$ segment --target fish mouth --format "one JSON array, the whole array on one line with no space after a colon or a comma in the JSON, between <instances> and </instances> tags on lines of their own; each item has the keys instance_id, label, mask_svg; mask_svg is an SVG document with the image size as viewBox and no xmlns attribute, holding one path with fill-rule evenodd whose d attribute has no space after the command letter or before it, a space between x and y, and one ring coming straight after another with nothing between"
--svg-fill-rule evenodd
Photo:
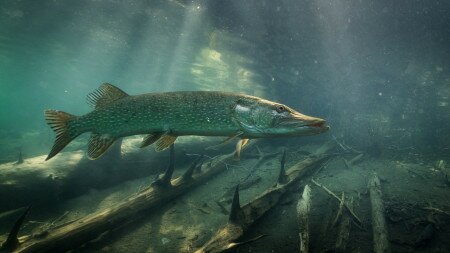
<instances>
[{"instance_id":1,"label":"fish mouth","mask_svg":"<svg viewBox=\"0 0 450 253\"><path fill-rule=\"evenodd\" d=\"M321 119L318 119L313 122L307 124L308 127L322 129L327 130L331 128L327 125L327 124L325 120Z\"/></svg>"},{"instance_id":2,"label":"fish mouth","mask_svg":"<svg viewBox=\"0 0 450 253\"><path fill-rule=\"evenodd\" d=\"M330 128L327 123L326 120L300 114L295 114L291 117L283 120L279 123L280 126L292 128L305 131L308 131L320 133L324 132L330 129Z\"/></svg>"},{"instance_id":3,"label":"fish mouth","mask_svg":"<svg viewBox=\"0 0 450 253\"><path fill-rule=\"evenodd\" d=\"M312 134L317 133L322 133L328 131L330 128L327 124L325 120L321 119L318 119L313 122L307 123L306 126L308 129Z\"/></svg>"}]
</instances>

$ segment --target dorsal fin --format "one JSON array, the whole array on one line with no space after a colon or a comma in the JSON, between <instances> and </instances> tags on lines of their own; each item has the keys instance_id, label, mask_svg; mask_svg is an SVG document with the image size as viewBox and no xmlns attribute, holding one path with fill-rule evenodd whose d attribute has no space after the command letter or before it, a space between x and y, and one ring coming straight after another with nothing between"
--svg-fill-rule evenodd
<instances>
[{"instance_id":1,"label":"dorsal fin","mask_svg":"<svg viewBox=\"0 0 450 253\"><path fill-rule=\"evenodd\" d=\"M123 91L115 86L111 84L107 83L103 83L98 89L91 93L87 96L87 101L94 109L100 108L113 102L124 97L128 96L128 94Z\"/></svg>"}]
</instances>

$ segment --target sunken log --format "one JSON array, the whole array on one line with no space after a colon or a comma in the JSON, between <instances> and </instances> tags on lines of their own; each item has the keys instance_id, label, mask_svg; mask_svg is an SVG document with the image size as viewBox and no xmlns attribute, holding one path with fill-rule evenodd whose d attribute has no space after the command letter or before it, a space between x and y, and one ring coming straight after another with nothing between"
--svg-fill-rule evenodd
<instances>
[{"instance_id":1,"label":"sunken log","mask_svg":"<svg viewBox=\"0 0 450 253\"><path fill-rule=\"evenodd\" d=\"M248 180L245 180L239 183L239 188L242 190L250 188L255 185L256 185L261 181L261 177L259 176L257 176L253 178ZM234 193L235 188L230 188L224 192L218 201L219 202L225 202L231 203L228 201L232 200L232 197Z\"/></svg>"},{"instance_id":2,"label":"sunken log","mask_svg":"<svg viewBox=\"0 0 450 253\"><path fill-rule=\"evenodd\" d=\"M149 187L143 190L135 196L131 197L122 203L114 207L103 210L82 218L51 229L36 235L29 235L20 238L8 252L18 252L22 253L37 252L63 252L77 248L87 242L95 239L103 233L122 226L143 217L148 216L148 210L159 207L173 199L185 193L190 189L199 185L221 172L224 171L229 163L233 163L233 154L223 155L216 158L211 161L208 166L204 165L199 171L197 164L198 160L181 176L172 180L171 178L174 168L174 149L172 144L170 151L170 162L166 172Z\"/></svg>"},{"instance_id":3,"label":"sunken log","mask_svg":"<svg viewBox=\"0 0 450 253\"><path fill-rule=\"evenodd\" d=\"M126 138L121 145L119 139L102 157L93 161L86 158L84 150L62 152L45 162L46 155L31 157L23 157L23 163L12 162L0 164L0 213L12 210L32 204L37 209L51 205L61 201L80 196L94 189L105 189L116 185L128 180L132 180L157 174L164 170L165 165L161 165L160 161L168 159L168 152L155 152L152 147L142 149L138 147L141 141L140 137ZM177 163L188 163L192 158L182 154L188 150L192 153L203 153L203 146L218 142L217 140L209 141L205 139L190 137L183 137L177 144ZM197 145L201 139L203 145ZM13 197L14 201L6 201Z\"/></svg>"},{"instance_id":4,"label":"sunken log","mask_svg":"<svg viewBox=\"0 0 450 253\"><path fill-rule=\"evenodd\" d=\"M390 246L388 232L384 212L384 206L382 198L382 194L381 190L380 181L375 172L370 179L368 185L370 195L372 216L373 242L374 243L373 248L375 253L383 253L390 252Z\"/></svg>"},{"instance_id":5,"label":"sunken log","mask_svg":"<svg viewBox=\"0 0 450 253\"><path fill-rule=\"evenodd\" d=\"M299 252L304 253L309 252L309 237L310 239L309 232L309 218L311 206L311 189L309 185L305 185L302 195L298 202L297 207L297 214L299 230L300 249Z\"/></svg>"},{"instance_id":6,"label":"sunken log","mask_svg":"<svg viewBox=\"0 0 450 253\"><path fill-rule=\"evenodd\" d=\"M334 147L331 143L327 143L314 154L295 164L286 172L284 171L285 159L281 158L281 169L279 178L283 181L278 181L275 185L264 192L245 205L241 207L239 201L239 187L236 187L228 222L213 235L210 240L197 250L196 253L203 253L224 252L254 241L262 237L263 235L257 237L246 241L239 241L252 224L259 220L263 215L277 204L282 196L301 178L307 175L330 157L326 153Z\"/></svg>"}]
</instances>

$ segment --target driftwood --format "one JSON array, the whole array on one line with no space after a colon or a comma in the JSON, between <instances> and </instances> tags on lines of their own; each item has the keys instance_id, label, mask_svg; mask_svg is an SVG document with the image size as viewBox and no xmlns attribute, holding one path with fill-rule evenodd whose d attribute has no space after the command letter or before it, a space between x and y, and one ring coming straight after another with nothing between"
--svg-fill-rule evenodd
<instances>
[{"instance_id":1,"label":"driftwood","mask_svg":"<svg viewBox=\"0 0 450 253\"><path fill-rule=\"evenodd\" d=\"M345 164L348 169L353 169L353 165L357 164L357 163L361 162L362 159L364 155L365 154L361 153L357 155L349 161L348 161L344 158L342 158Z\"/></svg>"},{"instance_id":2,"label":"driftwood","mask_svg":"<svg viewBox=\"0 0 450 253\"><path fill-rule=\"evenodd\" d=\"M160 160L168 158L168 153L157 153L150 147L143 149L138 148L141 138L137 137L124 140L121 147L119 139L102 157L94 161L87 159L84 150L62 152L50 160L45 161L46 155L30 157L24 156L16 161L0 164L0 212L10 211L33 203L36 208L52 205L56 202L65 200L83 195L93 189L105 189L125 181L148 176L158 173L162 170ZM192 137L183 137L177 145L177 155L185 150L192 152L203 152L202 145L198 145L198 141ZM190 162L190 157L178 155L178 162ZM13 197L15 201L7 201ZM206 143L212 142L205 139Z\"/></svg>"},{"instance_id":3,"label":"driftwood","mask_svg":"<svg viewBox=\"0 0 450 253\"><path fill-rule=\"evenodd\" d=\"M335 227L338 222L339 221L341 217L343 212L343 208L345 203L345 194L343 191L340 199L340 202L338 211L334 220L333 219L332 227Z\"/></svg>"},{"instance_id":4,"label":"driftwood","mask_svg":"<svg viewBox=\"0 0 450 253\"><path fill-rule=\"evenodd\" d=\"M423 207L421 208L428 211L432 211L432 212L440 214L445 215L450 217L450 212L442 210L441 209L429 206L427 207Z\"/></svg>"},{"instance_id":5,"label":"driftwood","mask_svg":"<svg viewBox=\"0 0 450 253\"><path fill-rule=\"evenodd\" d=\"M260 238L262 236L243 242L239 242L240 239L252 224L262 217L264 214L278 203L282 195L302 177L322 163L326 161L330 156L325 153L335 146L328 143L317 152L304 160L299 162L294 165L285 173L284 166L285 159L281 159L281 168L280 175L285 175L278 177L288 179L284 182L277 181L277 184L270 188L260 195L245 205L241 207L239 201L239 188L236 187L228 222L214 234L210 240L196 251L197 253L212 252L222 252L227 251Z\"/></svg>"},{"instance_id":6,"label":"driftwood","mask_svg":"<svg viewBox=\"0 0 450 253\"><path fill-rule=\"evenodd\" d=\"M22 207L12 210L0 213L0 223L1 223L7 220L10 220L10 217L13 216L14 216L19 213L23 213L24 209L26 209L26 207Z\"/></svg>"},{"instance_id":7,"label":"driftwood","mask_svg":"<svg viewBox=\"0 0 450 253\"><path fill-rule=\"evenodd\" d=\"M68 250L77 248L87 242L97 238L100 235L106 232L120 227L146 215L148 217L148 212L143 212L155 207L159 207L172 199L185 193L189 189L197 186L226 169L228 163L232 163L233 159L233 154L224 155L216 158L208 168L204 168L198 173L194 173L197 166L195 162L181 177L171 179L174 168L174 149L172 144L170 151L170 163L168 168L165 173L148 188L118 205L54 228L36 235L31 235L20 238L17 242L11 239L7 240L14 242L6 245L14 245L1 248L10 252L64 252ZM14 227L13 231L19 230Z\"/></svg>"},{"instance_id":8,"label":"driftwood","mask_svg":"<svg viewBox=\"0 0 450 253\"><path fill-rule=\"evenodd\" d=\"M370 179L368 185L370 196L372 212L372 226L373 230L374 252L377 253L381 253L390 252L390 244L389 240L387 227L385 219L384 210L384 206L382 198L382 194L381 190L380 181L377 175L374 173Z\"/></svg>"},{"instance_id":9,"label":"driftwood","mask_svg":"<svg viewBox=\"0 0 450 253\"><path fill-rule=\"evenodd\" d=\"M20 148L18 158L15 164L16 165L22 164L24 161L22 152L22 148L21 150Z\"/></svg>"},{"instance_id":10,"label":"driftwood","mask_svg":"<svg viewBox=\"0 0 450 253\"><path fill-rule=\"evenodd\" d=\"M450 166L448 166L444 160L440 160L436 162L435 167L436 169L440 170L443 176L446 181L447 184L450 185Z\"/></svg>"},{"instance_id":11,"label":"driftwood","mask_svg":"<svg viewBox=\"0 0 450 253\"><path fill-rule=\"evenodd\" d=\"M239 183L239 188L242 190L250 188L255 185L259 183L261 181L261 177L257 176L249 180L246 180L241 183ZM228 190L223 193L218 202L226 202L230 203L229 201L231 200L234 193L235 188L229 188Z\"/></svg>"},{"instance_id":12,"label":"driftwood","mask_svg":"<svg viewBox=\"0 0 450 253\"><path fill-rule=\"evenodd\" d=\"M30 210L31 206L25 210L25 211L17 220L13 226L5 242L2 243L0 247L0 252L9 252L15 249L19 244L18 235L20 228L22 225Z\"/></svg>"},{"instance_id":13,"label":"driftwood","mask_svg":"<svg viewBox=\"0 0 450 253\"><path fill-rule=\"evenodd\" d=\"M311 189L309 185L305 185L301 199L299 199L297 206L297 214L299 230L300 248L299 253L305 253L309 252L309 240L310 236L309 235L309 218L311 206Z\"/></svg>"},{"instance_id":14,"label":"driftwood","mask_svg":"<svg viewBox=\"0 0 450 253\"><path fill-rule=\"evenodd\" d=\"M343 213L342 216L341 221L338 228L338 233L335 245L335 249L334 252L341 253L343 253L348 252L347 245L349 240L351 227L351 219L352 219L349 213ZM353 208L353 198L351 198L348 204L350 208ZM341 204L342 203L344 202L344 197L343 195ZM342 208L343 205L339 206Z\"/></svg>"},{"instance_id":15,"label":"driftwood","mask_svg":"<svg viewBox=\"0 0 450 253\"><path fill-rule=\"evenodd\" d=\"M254 171L260 167L262 163L264 163L266 159L268 159L276 156L280 153L279 152L269 153L263 153L256 145L256 149L258 153L258 157L257 161L251 168L248 174L244 179L244 183L246 181L253 175Z\"/></svg>"},{"instance_id":16,"label":"driftwood","mask_svg":"<svg viewBox=\"0 0 450 253\"><path fill-rule=\"evenodd\" d=\"M74 151L64 152L52 160L45 162L45 155L39 156L24 158L21 151L17 162L0 164L0 203L0 211L5 211L10 210L33 203L34 206L44 206L51 205L60 200L67 199L81 195L93 188L104 188L131 178L120 171L114 171L114 168L121 166L125 167L126 161L120 159L120 145L121 141L118 141L105 156L97 161L91 161L84 157L84 151ZM4 201L13 197L15 201ZM136 170L144 171L144 168L136 168ZM132 167L133 173L128 174L137 173Z\"/></svg>"},{"instance_id":17,"label":"driftwood","mask_svg":"<svg viewBox=\"0 0 450 253\"><path fill-rule=\"evenodd\" d=\"M363 224L360 218L354 213L353 209L348 206L344 201L343 204L343 205L350 214L351 214L353 219L358 226L362 227ZM311 181L317 186L324 190L326 192L331 196L336 199L341 203L342 202L340 198L334 193L326 187L319 183L313 179Z\"/></svg>"},{"instance_id":18,"label":"driftwood","mask_svg":"<svg viewBox=\"0 0 450 253\"><path fill-rule=\"evenodd\" d=\"M357 155L349 161L350 166L351 165L355 165L361 161L364 155L362 152L361 154Z\"/></svg>"}]
</instances>

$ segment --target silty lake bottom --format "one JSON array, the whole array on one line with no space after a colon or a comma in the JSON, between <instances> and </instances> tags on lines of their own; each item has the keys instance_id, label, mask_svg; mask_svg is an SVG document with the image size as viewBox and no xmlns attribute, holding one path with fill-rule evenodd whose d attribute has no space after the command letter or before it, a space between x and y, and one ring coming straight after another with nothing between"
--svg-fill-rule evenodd
<instances>
[{"instance_id":1,"label":"silty lake bottom","mask_svg":"<svg viewBox=\"0 0 450 253\"><path fill-rule=\"evenodd\" d=\"M450 252L450 222L450 5L448 1L289 0L281 1L198 1L166 0L121 2L113 0L52 1L5 0L0 2L0 240L2 252L223 252L228 250L238 252ZM45 121L44 110L53 109L80 116L93 111L85 97L104 83L111 83L131 95L178 91L222 91L255 96L286 105L306 115L325 119L331 129L315 136L251 139L236 161L234 154L240 135L221 145L227 137L180 136L172 147L157 153L152 145L139 149L144 135L118 138L105 154L94 161L86 157L90 133L81 134L52 159L45 161L55 141L55 134ZM180 118L197 113L188 103Z\"/></svg>"}]
</instances>

